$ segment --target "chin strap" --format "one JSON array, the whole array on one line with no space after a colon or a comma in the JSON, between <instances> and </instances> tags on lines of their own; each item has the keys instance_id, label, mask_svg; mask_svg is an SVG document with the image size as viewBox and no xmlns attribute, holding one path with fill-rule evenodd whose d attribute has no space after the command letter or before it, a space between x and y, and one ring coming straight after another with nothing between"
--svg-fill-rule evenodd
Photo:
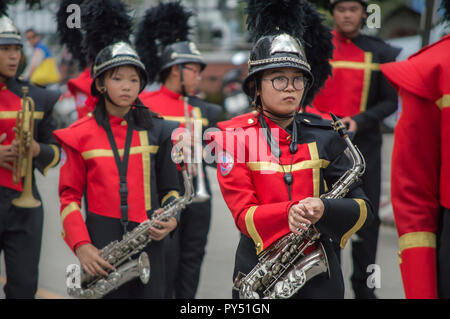
<instances>
[{"instance_id":1,"label":"chin strap","mask_svg":"<svg viewBox=\"0 0 450 319\"><path fill-rule=\"evenodd\" d=\"M187 96L185 86L183 74L183 64L179 64L180 81L181 87L181 92L184 97L186 97Z\"/></svg>"}]
</instances>

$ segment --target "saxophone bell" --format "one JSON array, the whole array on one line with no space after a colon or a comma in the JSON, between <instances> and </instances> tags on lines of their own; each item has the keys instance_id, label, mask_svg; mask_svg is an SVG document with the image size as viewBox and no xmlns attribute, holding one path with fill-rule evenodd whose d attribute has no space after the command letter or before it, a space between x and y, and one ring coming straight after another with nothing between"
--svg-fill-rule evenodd
<instances>
[{"instance_id":1,"label":"saxophone bell","mask_svg":"<svg viewBox=\"0 0 450 319\"><path fill-rule=\"evenodd\" d=\"M86 289L78 288L68 288L68 294L73 297L87 299L98 299L115 290L126 283L137 277L140 279L143 284L147 284L150 278L150 262L147 253L142 252L138 258L134 260L130 260L116 269L114 272L109 273L107 277L99 279L89 284ZM86 279L82 279L82 281L86 281Z\"/></svg>"}]
</instances>

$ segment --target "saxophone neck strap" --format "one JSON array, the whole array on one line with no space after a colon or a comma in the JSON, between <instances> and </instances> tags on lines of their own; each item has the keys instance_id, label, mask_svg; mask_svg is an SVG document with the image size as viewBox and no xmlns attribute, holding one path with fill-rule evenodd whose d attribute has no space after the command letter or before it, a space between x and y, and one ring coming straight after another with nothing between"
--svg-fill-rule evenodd
<instances>
[{"instance_id":1,"label":"saxophone neck strap","mask_svg":"<svg viewBox=\"0 0 450 319\"><path fill-rule=\"evenodd\" d=\"M128 124L125 143L123 158L121 160L119 153L111 127L109 121L110 120L106 121L106 131L110 145L114 155L115 160L119 175L119 189L120 201L121 219L121 223L123 227L124 235L128 231L127 227L129 222L128 217L128 195L127 176L128 162L131 143L133 133L134 125L131 114L129 112L126 117Z\"/></svg>"}]
</instances>

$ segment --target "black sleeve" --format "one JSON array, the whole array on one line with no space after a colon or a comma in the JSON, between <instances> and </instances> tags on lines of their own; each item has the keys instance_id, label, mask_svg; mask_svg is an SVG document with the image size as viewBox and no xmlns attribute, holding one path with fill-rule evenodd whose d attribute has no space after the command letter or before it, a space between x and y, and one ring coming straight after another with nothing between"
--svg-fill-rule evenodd
<instances>
[{"instance_id":1,"label":"black sleeve","mask_svg":"<svg viewBox=\"0 0 450 319\"><path fill-rule=\"evenodd\" d=\"M172 149L173 145L171 137L172 132L178 125L173 122L174 124L164 121L161 135L158 153L156 155L156 167L157 189L159 196L159 200L161 207L168 204L176 199L180 197L180 188L178 178L178 172L176 164L172 159ZM179 222L179 213L176 217Z\"/></svg>"},{"instance_id":2,"label":"black sleeve","mask_svg":"<svg viewBox=\"0 0 450 319\"><path fill-rule=\"evenodd\" d=\"M387 117L396 111L398 106L398 96L395 90L387 80L382 72L378 70L377 78L379 82L377 95L378 99L376 104L365 111L353 117L358 126L358 132L361 133L377 125ZM395 61L396 56L400 53L400 49L395 48L385 44L383 46L380 64Z\"/></svg>"},{"instance_id":3,"label":"black sleeve","mask_svg":"<svg viewBox=\"0 0 450 319\"><path fill-rule=\"evenodd\" d=\"M331 198L322 198L325 208L323 216L316 225L319 231L331 237L335 242L339 243L341 248L344 248L347 241L350 237L364 225L371 223L373 219L372 208L370 202L360 186L360 182L355 182L346 197L337 199ZM328 185L334 185L343 174L352 167L351 161L343 151L346 145L341 138L330 143L335 150L339 145L342 151L330 164L324 171L324 178Z\"/></svg>"},{"instance_id":4,"label":"black sleeve","mask_svg":"<svg viewBox=\"0 0 450 319\"><path fill-rule=\"evenodd\" d=\"M40 153L34 160L34 167L38 169L45 176L48 169L57 165L60 159L60 148L53 136L53 132L56 128L56 123L52 115L53 108L59 97L59 92L50 90L46 90L41 93L44 106L44 114L43 119L39 123L36 131L38 135L33 138L40 144Z\"/></svg>"}]
</instances>

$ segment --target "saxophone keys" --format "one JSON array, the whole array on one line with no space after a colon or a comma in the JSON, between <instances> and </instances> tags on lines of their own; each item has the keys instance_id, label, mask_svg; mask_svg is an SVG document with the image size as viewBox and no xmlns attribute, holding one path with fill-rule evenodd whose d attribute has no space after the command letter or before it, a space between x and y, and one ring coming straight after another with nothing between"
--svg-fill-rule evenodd
<instances>
[{"instance_id":1,"label":"saxophone keys","mask_svg":"<svg viewBox=\"0 0 450 319\"><path fill-rule=\"evenodd\" d=\"M262 279L262 281L261 279L263 285L267 287L269 285L273 275L273 273L274 272L270 271L266 273Z\"/></svg>"},{"instance_id":2,"label":"saxophone keys","mask_svg":"<svg viewBox=\"0 0 450 319\"><path fill-rule=\"evenodd\" d=\"M107 291L109 283L104 279L100 279L100 281L99 279L95 285L95 290L99 291L102 294Z\"/></svg>"},{"instance_id":3,"label":"saxophone keys","mask_svg":"<svg viewBox=\"0 0 450 319\"><path fill-rule=\"evenodd\" d=\"M121 277L121 274L115 271L108 276L108 283L112 285L113 286L117 286Z\"/></svg>"},{"instance_id":4,"label":"saxophone keys","mask_svg":"<svg viewBox=\"0 0 450 319\"><path fill-rule=\"evenodd\" d=\"M290 247L289 251L291 254L295 254L298 248L298 245L294 244Z\"/></svg>"},{"instance_id":5,"label":"saxophone keys","mask_svg":"<svg viewBox=\"0 0 450 319\"><path fill-rule=\"evenodd\" d=\"M142 243L146 242L148 237L146 235L140 234L142 235L138 236L137 240L141 243Z\"/></svg>"},{"instance_id":6,"label":"saxophone keys","mask_svg":"<svg viewBox=\"0 0 450 319\"><path fill-rule=\"evenodd\" d=\"M131 240L130 239L129 246L131 249L134 248L135 248L140 245L139 240L137 240L136 238Z\"/></svg>"},{"instance_id":7,"label":"saxophone keys","mask_svg":"<svg viewBox=\"0 0 450 319\"><path fill-rule=\"evenodd\" d=\"M285 264L289 259L291 255L291 253L289 252L285 252L287 253L284 253L281 259L281 263Z\"/></svg>"},{"instance_id":8,"label":"saxophone keys","mask_svg":"<svg viewBox=\"0 0 450 319\"><path fill-rule=\"evenodd\" d=\"M253 284L252 286L252 290L254 291L258 290L261 286L262 282L261 284L261 279L257 279Z\"/></svg>"},{"instance_id":9,"label":"saxophone keys","mask_svg":"<svg viewBox=\"0 0 450 319\"><path fill-rule=\"evenodd\" d=\"M272 271L275 275L276 274L282 269L282 265L280 263L276 263L276 264L272 266Z\"/></svg>"}]
</instances>

